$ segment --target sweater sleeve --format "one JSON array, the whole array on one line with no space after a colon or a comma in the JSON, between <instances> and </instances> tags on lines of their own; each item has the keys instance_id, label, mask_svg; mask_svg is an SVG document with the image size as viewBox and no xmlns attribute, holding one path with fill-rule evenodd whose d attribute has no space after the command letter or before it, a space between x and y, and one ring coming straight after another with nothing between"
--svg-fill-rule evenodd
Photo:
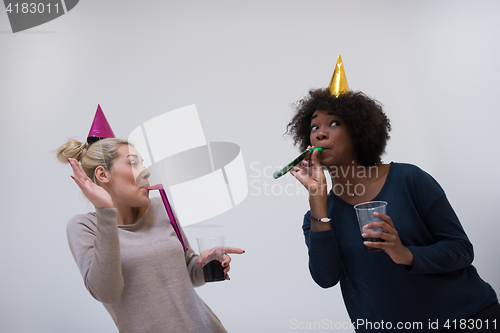
<instances>
[{"instance_id":1,"label":"sweater sleeve","mask_svg":"<svg viewBox=\"0 0 500 333\"><path fill-rule=\"evenodd\" d=\"M96 208L97 222L95 225L86 215L77 215L70 220L67 227L67 234L69 246L82 275L86 287L94 298L103 303L110 304L116 303L119 299L123 290L124 282L121 266L120 251L117 222L117 210L114 208Z\"/></svg>"},{"instance_id":2,"label":"sweater sleeve","mask_svg":"<svg viewBox=\"0 0 500 333\"><path fill-rule=\"evenodd\" d=\"M455 271L470 266L474 257L472 244L470 242L446 196L443 194L432 206L424 216L424 220L428 230L434 239L435 243L427 246L408 246L414 257L414 265L410 272L415 273L428 274L445 273Z\"/></svg>"},{"instance_id":3,"label":"sweater sleeve","mask_svg":"<svg viewBox=\"0 0 500 333\"><path fill-rule=\"evenodd\" d=\"M406 169L406 180L405 185L410 194L414 206L417 207L419 222L426 231L420 230L420 240L406 245L414 257L414 266L406 268L412 273L430 274L446 273L462 269L471 265L473 258L473 248L443 190L439 184L431 175L417 167L409 165Z\"/></svg>"},{"instance_id":4,"label":"sweater sleeve","mask_svg":"<svg viewBox=\"0 0 500 333\"><path fill-rule=\"evenodd\" d=\"M181 226L179 224L179 229L180 231L186 246L189 248L185 252L185 256L186 264L189 276L194 287L198 287L204 285L205 283L202 267L197 265L199 255L196 253L190 244Z\"/></svg>"},{"instance_id":5,"label":"sweater sleeve","mask_svg":"<svg viewBox=\"0 0 500 333\"><path fill-rule=\"evenodd\" d=\"M310 216L310 212L307 212L304 217L303 230L306 244L308 248L309 262L309 268L311 276L316 283L323 288L328 288L334 286L339 282L342 264L338 248L333 229L326 231L314 232L310 230L311 226Z\"/></svg>"}]
</instances>

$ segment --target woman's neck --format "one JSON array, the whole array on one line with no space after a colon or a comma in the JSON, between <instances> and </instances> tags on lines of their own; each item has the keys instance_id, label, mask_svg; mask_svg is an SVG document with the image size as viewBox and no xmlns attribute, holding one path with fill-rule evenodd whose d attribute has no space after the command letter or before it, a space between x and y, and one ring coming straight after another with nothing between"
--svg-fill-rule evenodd
<instances>
[{"instance_id":1,"label":"woman's neck","mask_svg":"<svg viewBox=\"0 0 500 333\"><path fill-rule=\"evenodd\" d=\"M114 205L118 212L118 225L128 225L135 224L143 215L147 209L148 206L138 207L133 207L126 205L123 201L118 198L118 200L114 201Z\"/></svg>"},{"instance_id":2,"label":"woman's neck","mask_svg":"<svg viewBox=\"0 0 500 333\"><path fill-rule=\"evenodd\" d=\"M357 184L361 181L371 180L379 178L379 170L378 165L372 166L364 166L355 161L354 161L349 164L341 165L336 165L328 167L327 168L328 171L333 184L340 184L345 185L348 183Z\"/></svg>"},{"instance_id":3,"label":"woman's neck","mask_svg":"<svg viewBox=\"0 0 500 333\"><path fill-rule=\"evenodd\" d=\"M373 166L363 166L356 163L351 163L350 165L334 166L328 168L332 182L332 192L347 203L354 204L372 200L380 191L385 181L389 167L389 165L380 164Z\"/></svg>"}]
</instances>

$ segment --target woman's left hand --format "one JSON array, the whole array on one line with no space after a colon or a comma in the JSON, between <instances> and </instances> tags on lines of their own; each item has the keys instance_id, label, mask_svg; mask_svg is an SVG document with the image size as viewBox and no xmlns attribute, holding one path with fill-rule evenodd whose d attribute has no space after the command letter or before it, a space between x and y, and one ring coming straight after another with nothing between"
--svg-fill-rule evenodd
<instances>
[{"instance_id":1,"label":"woman's left hand","mask_svg":"<svg viewBox=\"0 0 500 333\"><path fill-rule=\"evenodd\" d=\"M206 264L215 258L219 258L222 253L222 267L224 268L224 272L226 277L226 280L230 280L228 273L230 269L231 258L227 253L236 254L242 254L246 252L242 249L233 247L223 247L219 246L208 250L203 251L200 255L198 259L197 265L201 266L204 262Z\"/></svg>"},{"instance_id":2,"label":"woman's left hand","mask_svg":"<svg viewBox=\"0 0 500 333\"><path fill-rule=\"evenodd\" d=\"M364 241L364 245L375 248L381 249L387 253L395 263L413 266L414 260L413 255L407 247L403 246L396 230L390 216L375 212L374 216L382 220L377 222L372 222L364 226L362 232L362 237L367 238L380 238L386 241L384 242L374 242ZM381 228L385 231L375 231L371 228Z\"/></svg>"}]
</instances>

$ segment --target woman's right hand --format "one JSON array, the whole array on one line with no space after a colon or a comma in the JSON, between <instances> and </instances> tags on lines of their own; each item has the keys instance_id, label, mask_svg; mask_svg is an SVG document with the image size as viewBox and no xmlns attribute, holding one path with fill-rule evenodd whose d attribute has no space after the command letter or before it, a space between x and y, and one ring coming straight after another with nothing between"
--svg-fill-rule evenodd
<instances>
[{"instance_id":1,"label":"woman's right hand","mask_svg":"<svg viewBox=\"0 0 500 333\"><path fill-rule=\"evenodd\" d=\"M309 193L309 195L313 197L317 195L326 196L327 192L327 187L326 178L322 167L317 158L318 150L314 150L307 160L306 158L302 161L289 172L306 188ZM307 148L315 148L314 146L310 146Z\"/></svg>"},{"instance_id":2,"label":"woman's right hand","mask_svg":"<svg viewBox=\"0 0 500 333\"><path fill-rule=\"evenodd\" d=\"M327 184L325 175L322 167L317 158L318 151L316 149L307 160L303 160L299 165L293 168L290 172L308 190L309 194L310 214L316 218L323 218L328 217L327 204ZM330 223L326 223L313 220L311 222L311 231L325 231L331 229ZM310 146L307 148L315 148Z\"/></svg>"},{"instance_id":3,"label":"woman's right hand","mask_svg":"<svg viewBox=\"0 0 500 333\"><path fill-rule=\"evenodd\" d=\"M83 193L96 208L114 208L113 202L111 197L105 189L98 185L92 182L92 181L85 173L82 168L80 164L77 160L72 158L68 158L68 161L71 166L73 170L74 175L71 175L71 177L81 189Z\"/></svg>"}]
</instances>

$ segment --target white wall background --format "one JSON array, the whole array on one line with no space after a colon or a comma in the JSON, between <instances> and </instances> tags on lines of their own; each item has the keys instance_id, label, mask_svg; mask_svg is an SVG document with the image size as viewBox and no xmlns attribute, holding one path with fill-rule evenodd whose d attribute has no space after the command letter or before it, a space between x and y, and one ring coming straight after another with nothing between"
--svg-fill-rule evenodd
<instances>
[{"instance_id":1,"label":"white wall background","mask_svg":"<svg viewBox=\"0 0 500 333\"><path fill-rule=\"evenodd\" d=\"M349 322L338 286L324 291L311 280L307 266L307 253L301 230L303 213L309 208L304 194L278 195L281 188L289 183L289 194L296 182L289 176L274 182L270 174L297 154L291 140L281 137L291 114L290 104L305 95L309 89L327 86L338 54L342 55L350 88L362 91L382 102L394 128L384 161L412 162L432 174L443 185L475 248L475 265L483 279L500 292L497 238L500 231L498 208L500 117L498 104L500 1L113 1L82 0L71 12L47 24L14 35L11 31L5 11L0 12L0 120L1 170L0 293L0 331L8 333L41 332L117 332L106 310L87 293L66 243L65 224L74 214L93 210L70 179L70 167L57 163L51 151L73 136L84 140L99 102L118 137L126 137L133 128L159 114L195 103L208 141L232 141L241 147L251 185L247 199L234 209L186 231L193 246L198 235L226 234L229 244L245 248L246 254L233 258L231 281L203 286L197 290L231 332L292 332L291 320ZM185 136L189 136L189 124L185 124Z\"/></svg>"}]
</instances>

